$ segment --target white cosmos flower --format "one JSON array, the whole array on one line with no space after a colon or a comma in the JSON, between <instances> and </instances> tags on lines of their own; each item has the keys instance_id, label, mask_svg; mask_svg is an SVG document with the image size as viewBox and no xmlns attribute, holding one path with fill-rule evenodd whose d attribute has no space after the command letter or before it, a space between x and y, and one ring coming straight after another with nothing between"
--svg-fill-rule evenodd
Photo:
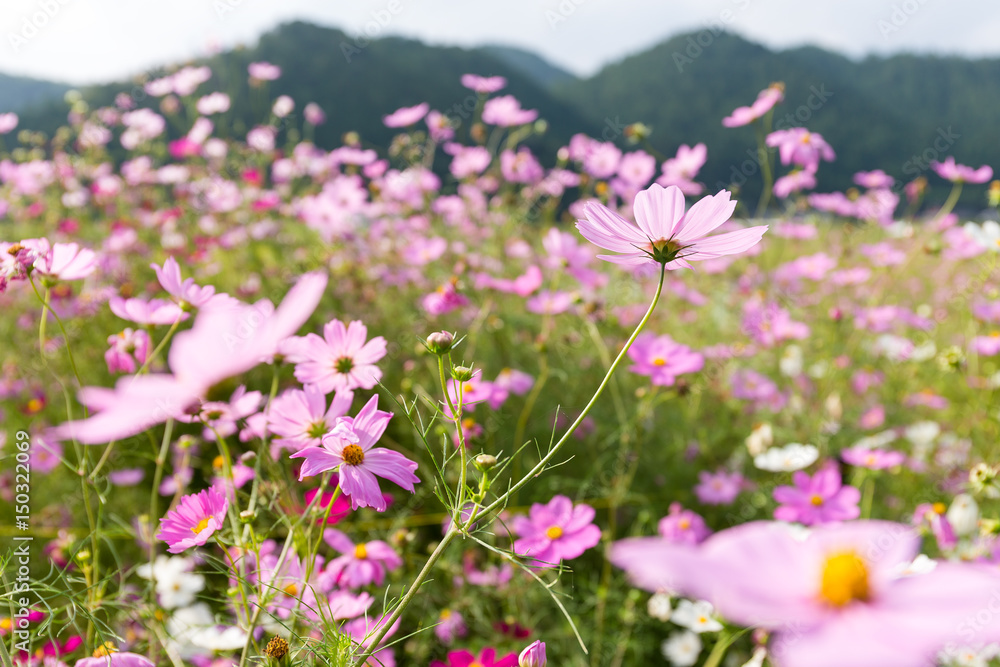
<instances>
[{"instance_id":1,"label":"white cosmos flower","mask_svg":"<svg viewBox=\"0 0 1000 667\"><path fill-rule=\"evenodd\" d=\"M717 632L723 629L722 624L714 618L714 608L709 601L699 601L681 600L672 615L671 619L674 623L699 634L706 632Z\"/></svg>"},{"instance_id":2,"label":"white cosmos flower","mask_svg":"<svg viewBox=\"0 0 1000 667\"><path fill-rule=\"evenodd\" d=\"M702 648L701 640L696 633L689 631L672 634L661 646L661 650L664 656L676 667L691 667L696 663Z\"/></svg>"},{"instance_id":3,"label":"white cosmos flower","mask_svg":"<svg viewBox=\"0 0 1000 667\"><path fill-rule=\"evenodd\" d=\"M997 252L1000 248L1000 225L995 221L989 220L980 225L970 222L966 223L963 228L967 235L971 238L979 245L987 250Z\"/></svg>"},{"instance_id":4,"label":"white cosmos flower","mask_svg":"<svg viewBox=\"0 0 1000 667\"><path fill-rule=\"evenodd\" d=\"M147 579L155 578L155 587L160 605L165 609L171 609L188 606L194 602L195 596L205 587L205 580L202 575L190 573L194 565L193 559L182 557L169 557L161 555L154 561L152 569L148 563L139 567L137 571L138 576Z\"/></svg>"},{"instance_id":5,"label":"white cosmos flower","mask_svg":"<svg viewBox=\"0 0 1000 667\"><path fill-rule=\"evenodd\" d=\"M754 458L754 465L759 469L774 472L787 472L800 470L806 468L817 460L819 456L819 449L812 444L790 443L782 447L772 448Z\"/></svg>"},{"instance_id":6,"label":"white cosmos flower","mask_svg":"<svg viewBox=\"0 0 1000 667\"><path fill-rule=\"evenodd\" d=\"M671 596L665 593L660 592L652 595L647 604L647 610L650 616L657 619L665 622L670 620L672 613Z\"/></svg>"}]
</instances>

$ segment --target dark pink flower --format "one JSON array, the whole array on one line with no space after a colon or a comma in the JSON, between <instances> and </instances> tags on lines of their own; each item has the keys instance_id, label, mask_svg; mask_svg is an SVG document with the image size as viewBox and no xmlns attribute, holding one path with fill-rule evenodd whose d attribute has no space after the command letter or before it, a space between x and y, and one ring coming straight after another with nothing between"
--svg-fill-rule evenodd
<instances>
[{"instance_id":1,"label":"dark pink flower","mask_svg":"<svg viewBox=\"0 0 1000 667\"><path fill-rule=\"evenodd\" d=\"M340 417L331 433L322 437L322 446L308 447L293 454L291 458L305 458L300 472L299 479L336 469L340 476L340 487L351 499L353 508L370 507L383 512L388 506L380 490L377 477L385 477L412 493L419 478L413 473L419 465L394 450L373 447L385 430L393 414L378 410L378 395L372 397L355 417Z\"/></svg>"},{"instance_id":2,"label":"dark pink flower","mask_svg":"<svg viewBox=\"0 0 1000 667\"><path fill-rule=\"evenodd\" d=\"M498 658L496 650L491 647L486 647L477 655L467 650L449 652L447 656L447 662L435 660L430 663L430 667L518 667L518 655L513 652Z\"/></svg>"},{"instance_id":3,"label":"dark pink flower","mask_svg":"<svg viewBox=\"0 0 1000 667\"><path fill-rule=\"evenodd\" d=\"M854 487L842 485L841 475L836 465L831 462L823 467L811 477L804 471L796 471L793 475L794 486L778 486L773 493L774 499L781 504L774 512L775 519L785 521L801 523L808 526L824 523L854 519L860 516L859 502L861 497L860 491Z\"/></svg>"},{"instance_id":4,"label":"dark pink flower","mask_svg":"<svg viewBox=\"0 0 1000 667\"><path fill-rule=\"evenodd\" d=\"M704 365L704 357L687 346L678 343L667 335L658 336L647 332L638 336L628 351L629 358L635 363L628 369L637 374L649 376L653 386L674 386L678 375L700 371Z\"/></svg>"},{"instance_id":5,"label":"dark pink flower","mask_svg":"<svg viewBox=\"0 0 1000 667\"><path fill-rule=\"evenodd\" d=\"M222 528L228 508L228 499L216 490L211 488L197 494L184 496L176 508L170 511L160 521L160 531L156 537L169 545L168 551L175 554L180 553L191 547L204 545L215 532Z\"/></svg>"},{"instance_id":6,"label":"dark pink flower","mask_svg":"<svg viewBox=\"0 0 1000 667\"><path fill-rule=\"evenodd\" d=\"M670 505L669 514L658 521L658 532L662 538L668 541L693 545L702 542L711 534L702 517L693 511L685 509L679 503L675 502Z\"/></svg>"},{"instance_id":7,"label":"dark pink flower","mask_svg":"<svg viewBox=\"0 0 1000 667\"><path fill-rule=\"evenodd\" d=\"M574 506L569 497L557 495L546 504L532 504L529 517L518 516L513 519L512 530L519 536L513 545L514 553L529 560L535 567L555 567L561 560L570 560L579 556L588 549L597 545L601 537L601 529L593 523L595 512L593 508L584 504Z\"/></svg>"},{"instance_id":8,"label":"dark pink flower","mask_svg":"<svg viewBox=\"0 0 1000 667\"><path fill-rule=\"evenodd\" d=\"M354 589L373 584L377 586L382 585L387 571L395 570L402 566L403 560L388 543L380 540L358 543L354 543L341 531L331 528L324 531L323 538L328 545L342 555L330 561L323 574L323 579L329 579L333 585Z\"/></svg>"}]
</instances>

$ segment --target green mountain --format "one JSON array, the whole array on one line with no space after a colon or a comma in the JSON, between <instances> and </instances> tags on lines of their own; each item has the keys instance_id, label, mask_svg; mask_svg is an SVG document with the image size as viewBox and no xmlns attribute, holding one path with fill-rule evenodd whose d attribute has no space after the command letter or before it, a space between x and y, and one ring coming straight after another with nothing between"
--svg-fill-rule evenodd
<instances>
[{"instance_id":1,"label":"green mountain","mask_svg":"<svg viewBox=\"0 0 1000 667\"><path fill-rule=\"evenodd\" d=\"M267 33L252 47L238 48L201 61L213 68L213 79L200 90L223 90L234 98L225 132L240 134L267 115L266 101L281 93L291 95L300 106L313 100L325 110L329 120L316 131L316 144L326 147L338 146L345 131L358 131L367 145L385 148L397 132L383 126L381 117L397 108L426 101L461 125L459 134L469 131L467 122L477 97L458 83L462 74L501 75L509 79L507 90L549 122L547 134L532 145L550 165L556 150L578 131L625 145L623 127L641 121L654 129L648 145L661 159L673 155L680 144L707 143L709 159L698 178L713 191L736 183L746 198L756 199L760 188L753 127L724 128L720 121L736 107L751 104L759 91L775 80L786 83L785 101L775 109L775 127L804 126L823 135L837 153L837 161L820 165L817 192L849 188L855 171L881 168L903 182L928 174L939 202L946 186L929 171L928 161L952 155L962 164L1000 166L1000 59L971 60L951 57L904 55L853 60L812 46L776 52L730 33L682 35L608 66L589 79L579 79L531 53L515 48L492 46L470 49L433 46L395 36L369 41L329 28L295 21ZM66 121L65 103L44 104L22 114L22 125L51 132ZM267 95L247 84L246 65L263 60L282 66L284 75L268 85ZM82 92L92 107L112 103L117 92L142 91L134 81L87 88ZM970 208L983 205L981 189L968 188L962 202ZM156 105L160 100L147 98L141 104Z\"/></svg>"},{"instance_id":2,"label":"green mountain","mask_svg":"<svg viewBox=\"0 0 1000 667\"><path fill-rule=\"evenodd\" d=\"M0 74L0 112L21 112L27 107L61 99L70 86L64 84L24 77Z\"/></svg>"},{"instance_id":3,"label":"green mountain","mask_svg":"<svg viewBox=\"0 0 1000 667\"><path fill-rule=\"evenodd\" d=\"M537 83L546 88L570 83L577 80L576 76L566 70L554 65L536 54L518 48L499 45L481 46L481 50L528 76Z\"/></svg>"},{"instance_id":4,"label":"green mountain","mask_svg":"<svg viewBox=\"0 0 1000 667\"><path fill-rule=\"evenodd\" d=\"M746 194L757 196L760 179L753 160L756 141L753 127L724 128L720 121L736 107L751 104L759 91L774 81L785 82L785 102L775 109L775 127L804 126L823 135L837 153L837 161L820 165L817 191L848 188L853 172L881 168L898 179L909 180L923 173L933 184L939 181L928 168L928 161L954 155L961 164L1000 166L1000 127L995 118L1000 106L1000 59L982 60L906 55L885 58L872 56L859 62L812 46L776 52L732 34L720 33L703 47L695 35L682 35L605 68L591 78L555 86L556 95L599 118L619 115L623 123L642 121L654 129L649 143L669 156L683 143L706 142L709 160L699 176L711 191L746 178ZM968 206L982 204L981 193L972 192L965 200Z\"/></svg>"},{"instance_id":5,"label":"green mountain","mask_svg":"<svg viewBox=\"0 0 1000 667\"><path fill-rule=\"evenodd\" d=\"M549 124L549 131L534 144L540 154L553 160L557 148L565 144L574 131L597 131L597 126L569 103L553 97L532 75L524 74L527 58L517 68L488 50L429 46L415 40L393 37L367 41L337 30L301 22L287 23L262 36L256 46L236 49L193 63L210 65L214 77L198 91L221 90L231 95L230 131L240 135L267 116L266 98L248 85L247 64L265 60L283 68L280 79L268 83L267 94L269 100L283 93L291 96L299 106L297 115L308 101L317 103L327 113L327 122L317 128L315 142L325 148L340 145L344 132L358 131L365 144L384 149L399 130L384 127L381 117L401 107L426 102L458 123L460 132L467 131L478 95L460 85L462 74L501 75L509 80L505 92L516 96L525 108L536 109ZM88 88L81 92L92 107L111 104L118 92L141 91L134 83L122 82ZM35 128L50 132L65 122L65 105L48 105L24 120ZM157 104L157 99L145 99L142 104ZM165 72L152 72L152 78Z\"/></svg>"}]
</instances>

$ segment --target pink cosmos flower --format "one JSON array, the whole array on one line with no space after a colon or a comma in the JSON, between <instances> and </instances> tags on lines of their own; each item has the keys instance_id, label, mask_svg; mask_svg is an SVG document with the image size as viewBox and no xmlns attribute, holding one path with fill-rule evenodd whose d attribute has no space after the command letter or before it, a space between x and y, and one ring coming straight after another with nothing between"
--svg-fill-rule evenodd
<instances>
[{"instance_id":1,"label":"pink cosmos flower","mask_svg":"<svg viewBox=\"0 0 1000 667\"><path fill-rule=\"evenodd\" d=\"M682 374L700 371L704 365L704 357L686 346L676 342L666 334L660 336L647 332L638 336L629 350L627 355L635 363L628 369L637 374L649 376L654 386L674 386L677 376Z\"/></svg>"},{"instance_id":2,"label":"pink cosmos flower","mask_svg":"<svg viewBox=\"0 0 1000 667\"><path fill-rule=\"evenodd\" d=\"M52 279L65 281L80 280L92 274L97 267L97 257L93 250L79 247L77 243L55 243L36 259L33 266L38 273Z\"/></svg>"},{"instance_id":3,"label":"pink cosmos flower","mask_svg":"<svg viewBox=\"0 0 1000 667\"><path fill-rule=\"evenodd\" d=\"M194 546L204 545L214 532L222 528L228 508L228 499L223 495L211 487L197 494L184 496L176 508L170 511L160 521L160 531L156 538L167 542L169 552L176 554Z\"/></svg>"},{"instance_id":4,"label":"pink cosmos flower","mask_svg":"<svg viewBox=\"0 0 1000 667\"><path fill-rule=\"evenodd\" d=\"M619 166L622 155L621 150L611 142L594 142L590 144L583 161L583 167L586 172L597 179L606 179L615 174Z\"/></svg>"},{"instance_id":5,"label":"pink cosmos flower","mask_svg":"<svg viewBox=\"0 0 1000 667\"><path fill-rule=\"evenodd\" d=\"M930 532L935 538L939 548L945 551L953 549L957 543L957 539L954 529L946 515L946 506L942 503L921 503L915 510L913 517L913 523L921 530Z\"/></svg>"},{"instance_id":6,"label":"pink cosmos flower","mask_svg":"<svg viewBox=\"0 0 1000 667\"><path fill-rule=\"evenodd\" d=\"M504 178L511 183L518 183L529 184L538 182L544 176L544 171L540 164L527 147L521 147L516 153L511 150L504 150L500 156L501 171Z\"/></svg>"},{"instance_id":7,"label":"pink cosmos flower","mask_svg":"<svg viewBox=\"0 0 1000 667\"><path fill-rule=\"evenodd\" d=\"M277 436L272 447L272 456L282 449L299 450L320 445L322 437L332 431L337 419L346 415L350 408L353 400L353 391L341 391L336 393L329 407L326 406L326 395L314 385L306 385L303 390L290 389L276 397L270 408L268 430Z\"/></svg>"},{"instance_id":8,"label":"pink cosmos flower","mask_svg":"<svg viewBox=\"0 0 1000 667\"><path fill-rule=\"evenodd\" d=\"M79 659L75 664L75 667L154 667L154 664L146 657L130 652L114 652L104 656L92 657Z\"/></svg>"},{"instance_id":9,"label":"pink cosmos flower","mask_svg":"<svg viewBox=\"0 0 1000 667\"><path fill-rule=\"evenodd\" d=\"M748 107L739 107L733 111L731 115L723 119L722 124L726 127L732 128L746 125L760 118L784 99L784 84L775 83L760 92L754 103Z\"/></svg>"},{"instance_id":10,"label":"pink cosmos flower","mask_svg":"<svg viewBox=\"0 0 1000 667\"><path fill-rule=\"evenodd\" d=\"M850 486L842 486L841 475L836 465L831 462L823 467L811 477L803 471L796 471L793 475L794 486L778 486L773 493L774 499L781 504L774 512L775 519L783 521L796 522L809 526L817 524L854 519L860 516L859 502L861 497L860 490Z\"/></svg>"},{"instance_id":11,"label":"pink cosmos flower","mask_svg":"<svg viewBox=\"0 0 1000 667\"><path fill-rule=\"evenodd\" d=\"M169 257L164 262L162 267L155 264L150 265L157 275L158 280L165 291L175 298L182 308L190 307L199 308L209 303L215 295L215 286L207 286L203 287L196 285L193 278L182 279L179 265L173 257Z\"/></svg>"},{"instance_id":12,"label":"pink cosmos flower","mask_svg":"<svg viewBox=\"0 0 1000 667\"><path fill-rule=\"evenodd\" d=\"M323 538L328 545L342 555L330 561L322 576L322 580L329 580L332 585L354 589L373 584L381 587L386 573L402 566L403 560L390 545L383 541L377 540L355 544L341 531L331 528L324 531Z\"/></svg>"},{"instance_id":13,"label":"pink cosmos flower","mask_svg":"<svg viewBox=\"0 0 1000 667\"><path fill-rule=\"evenodd\" d=\"M423 103L410 107L405 107L398 109L391 114L383 117L383 121L386 126L392 128L404 127L412 125L420 121L427 113L430 107L428 103Z\"/></svg>"},{"instance_id":14,"label":"pink cosmos flower","mask_svg":"<svg viewBox=\"0 0 1000 667\"><path fill-rule=\"evenodd\" d=\"M854 176L854 182L863 187L871 189L884 188L891 188L895 182L893 178L880 169L877 169L870 172L857 172Z\"/></svg>"},{"instance_id":15,"label":"pink cosmos flower","mask_svg":"<svg viewBox=\"0 0 1000 667\"><path fill-rule=\"evenodd\" d=\"M525 303L525 308L530 312L538 314L556 315L567 311L573 304L575 300L574 294L569 292L544 290L540 292Z\"/></svg>"},{"instance_id":16,"label":"pink cosmos flower","mask_svg":"<svg viewBox=\"0 0 1000 667\"><path fill-rule=\"evenodd\" d=\"M781 161L784 165L795 164L801 166L808 170L816 171L820 160L832 161L836 158L833 150L820 134L809 132L806 128L798 127L785 130L776 130L767 136L766 145L773 147L778 147Z\"/></svg>"},{"instance_id":17,"label":"pink cosmos flower","mask_svg":"<svg viewBox=\"0 0 1000 667\"><path fill-rule=\"evenodd\" d=\"M150 341L148 333L144 330L134 331L130 328L126 328L118 334L109 336L107 341L110 346L105 353L105 359L110 373L134 373L138 367L145 363L150 350Z\"/></svg>"},{"instance_id":18,"label":"pink cosmos flower","mask_svg":"<svg viewBox=\"0 0 1000 667\"><path fill-rule=\"evenodd\" d=\"M7 134L17 127L19 121L18 114L11 112L0 114L0 134Z\"/></svg>"},{"instance_id":19,"label":"pink cosmos flower","mask_svg":"<svg viewBox=\"0 0 1000 667\"><path fill-rule=\"evenodd\" d=\"M976 318L989 323L1000 323L1000 301L988 301L978 300L972 304L972 313Z\"/></svg>"},{"instance_id":20,"label":"pink cosmos flower","mask_svg":"<svg viewBox=\"0 0 1000 667\"><path fill-rule=\"evenodd\" d=\"M484 105L482 115L482 122L503 127L516 126L534 122L538 116L538 112L534 110L526 110L522 109L518 100L512 94L489 99Z\"/></svg>"},{"instance_id":21,"label":"pink cosmos flower","mask_svg":"<svg viewBox=\"0 0 1000 667\"><path fill-rule=\"evenodd\" d=\"M323 124L326 119L326 115L322 108L317 104L313 102L309 102L303 109L303 114L306 122L313 126L317 126Z\"/></svg>"},{"instance_id":22,"label":"pink cosmos flower","mask_svg":"<svg viewBox=\"0 0 1000 667\"><path fill-rule=\"evenodd\" d=\"M459 180L472 176L477 176L487 168L492 160L492 155L489 150L481 146L466 147L455 143L444 144L444 151L454 156L449 168L452 175Z\"/></svg>"},{"instance_id":23,"label":"pink cosmos flower","mask_svg":"<svg viewBox=\"0 0 1000 667\"><path fill-rule=\"evenodd\" d=\"M744 306L744 315L742 323L743 331L758 344L767 347L772 347L785 340L801 339L808 338L810 331L806 324L792 320L789 312L774 302L763 302L757 299L751 299Z\"/></svg>"},{"instance_id":24,"label":"pink cosmos flower","mask_svg":"<svg viewBox=\"0 0 1000 667\"><path fill-rule=\"evenodd\" d=\"M463 616L458 612L448 609L443 609L439 615L438 621L434 628L435 635L443 644L448 645L452 644L456 637L464 637L467 633L467 627Z\"/></svg>"},{"instance_id":25,"label":"pink cosmos flower","mask_svg":"<svg viewBox=\"0 0 1000 667\"><path fill-rule=\"evenodd\" d=\"M646 186L655 174L656 166L656 159L644 151L638 150L624 155L619 163L617 173L619 177L631 186L638 188L642 188Z\"/></svg>"},{"instance_id":26,"label":"pink cosmos flower","mask_svg":"<svg viewBox=\"0 0 1000 667\"><path fill-rule=\"evenodd\" d=\"M497 657L497 650L491 647L486 647L477 655L467 650L448 652L446 663L436 659L430 663L430 667L518 667L518 655L512 652L502 657Z\"/></svg>"},{"instance_id":27,"label":"pink cosmos flower","mask_svg":"<svg viewBox=\"0 0 1000 667\"><path fill-rule=\"evenodd\" d=\"M529 517L518 516L513 519L512 529L519 537L513 544L514 553L529 560L537 567L553 567L563 560L569 560L580 556L583 552L599 543L601 536L601 529L593 523L595 512L593 508L584 504L574 506L569 497L557 495L546 504L532 504Z\"/></svg>"},{"instance_id":28,"label":"pink cosmos flower","mask_svg":"<svg viewBox=\"0 0 1000 667\"><path fill-rule=\"evenodd\" d=\"M248 64L248 72L252 80L259 81L268 81L275 80L280 77L282 72L280 67L267 62L256 62Z\"/></svg>"},{"instance_id":29,"label":"pink cosmos flower","mask_svg":"<svg viewBox=\"0 0 1000 667\"><path fill-rule=\"evenodd\" d=\"M290 362L295 363L295 377L300 383L315 385L324 394L339 391L358 389L372 389L382 377L382 371L374 364L386 355L386 341L381 335L366 342L367 329L361 321L353 321L346 327L340 320L334 319L324 326L323 337L311 333L304 337L290 340L282 348Z\"/></svg>"},{"instance_id":30,"label":"pink cosmos flower","mask_svg":"<svg viewBox=\"0 0 1000 667\"><path fill-rule=\"evenodd\" d=\"M884 450L875 448L853 447L842 450L840 454L841 459L850 465L875 470L886 469L902 465L906 459L906 455L902 452L891 450Z\"/></svg>"},{"instance_id":31,"label":"pink cosmos flower","mask_svg":"<svg viewBox=\"0 0 1000 667\"><path fill-rule=\"evenodd\" d=\"M815 167L808 167L804 169L796 169L781 177L775 181L773 188L773 192L776 197L780 199L788 198L792 193L807 189L816 188Z\"/></svg>"},{"instance_id":32,"label":"pink cosmos flower","mask_svg":"<svg viewBox=\"0 0 1000 667\"><path fill-rule=\"evenodd\" d=\"M392 413L377 410L378 395L372 397L355 417L340 417L332 432L323 437L321 446L309 447L292 454L290 458L304 458L299 479L335 469L339 472L341 490L351 498L353 508L371 507L379 511L385 511L387 503L379 488L377 476L386 478L412 493L419 479L414 473L419 464L390 449L372 448L386 429Z\"/></svg>"},{"instance_id":33,"label":"pink cosmos flower","mask_svg":"<svg viewBox=\"0 0 1000 667\"><path fill-rule=\"evenodd\" d=\"M675 502L670 505L668 515L662 518L658 523L658 532L662 538L668 541L693 545L702 542L711 534L702 517L693 511L684 509L679 503Z\"/></svg>"},{"instance_id":34,"label":"pink cosmos flower","mask_svg":"<svg viewBox=\"0 0 1000 667\"><path fill-rule=\"evenodd\" d=\"M993 170L989 165L984 165L977 169L968 166L957 164L953 156L949 156L942 162L933 161L929 164L940 177L953 182L960 183L966 183L980 184L989 181L993 175Z\"/></svg>"},{"instance_id":35,"label":"pink cosmos flower","mask_svg":"<svg viewBox=\"0 0 1000 667\"><path fill-rule=\"evenodd\" d=\"M84 444L100 444L134 435L169 418L182 418L198 406L212 386L273 358L280 342L292 335L306 320L318 304L328 280L324 274L312 273L302 276L277 309L267 300L250 306L236 302L201 310L192 328L176 335L170 349L168 361L172 374L152 374L121 379L113 390L99 387L83 387L77 398L94 413L90 418L65 423L55 429L56 438L75 439Z\"/></svg>"},{"instance_id":36,"label":"pink cosmos flower","mask_svg":"<svg viewBox=\"0 0 1000 667\"><path fill-rule=\"evenodd\" d=\"M662 175L656 182L663 187L674 185L680 188L685 195L695 196L701 194L704 188L701 184L695 183L694 179L707 160L707 148L703 142L691 147L683 143L678 149L675 157L667 160L661 165Z\"/></svg>"},{"instance_id":37,"label":"pink cosmos flower","mask_svg":"<svg viewBox=\"0 0 1000 667\"><path fill-rule=\"evenodd\" d=\"M944 409L948 407L949 403L948 399L935 393L929 389L925 389L909 395L904 398L903 403L906 407L921 406L928 407L934 409Z\"/></svg>"},{"instance_id":38,"label":"pink cosmos flower","mask_svg":"<svg viewBox=\"0 0 1000 667\"><path fill-rule=\"evenodd\" d=\"M978 354L984 356L992 356L1000 354L1000 332L995 331L987 336L978 336L973 338L970 347Z\"/></svg>"},{"instance_id":39,"label":"pink cosmos flower","mask_svg":"<svg viewBox=\"0 0 1000 667\"><path fill-rule=\"evenodd\" d=\"M547 662L546 657L546 646L544 642L540 640L536 640L522 650L518 657L518 661L519 667L545 667Z\"/></svg>"},{"instance_id":40,"label":"pink cosmos flower","mask_svg":"<svg viewBox=\"0 0 1000 667\"><path fill-rule=\"evenodd\" d=\"M724 470L718 470L714 474L704 470L699 472L699 484L695 487L694 491L700 502L711 505L724 505L732 503L747 485L747 480L738 472L728 472Z\"/></svg>"},{"instance_id":41,"label":"pink cosmos flower","mask_svg":"<svg viewBox=\"0 0 1000 667\"><path fill-rule=\"evenodd\" d=\"M502 89L507 83L505 78L501 76L485 77L473 74L466 74L461 77L461 84L465 87L483 94L488 94L496 92Z\"/></svg>"},{"instance_id":42,"label":"pink cosmos flower","mask_svg":"<svg viewBox=\"0 0 1000 667\"><path fill-rule=\"evenodd\" d=\"M514 369L504 368L492 383L492 391L488 400L491 409L498 410L511 394L518 395L524 395L534 386L534 378L525 372Z\"/></svg>"},{"instance_id":43,"label":"pink cosmos flower","mask_svg":"<svg viewBox=\"0 0 1000 667\"><path fill-rule=\"evenodd\" d=\"M759 627L774 631L767 650L780 667L839 667L845 665L895 665L913 667L935 664L936 653L950 643L992 642L1000 635L1000 621L993 615L984 623L975 623L977 612L988 607L1000 581L996 574L975 564L938 562L930 573L909 573L909 566L919 551L919 537L904 525L880 521L861 521L817 526L805 536L781 523L752 522L719 533L696 547L672 544L658 538L639 538L620 541L612 547L611 561L627 571L634 583L649 591L672 590L690 598L708 600L722 616L742 626Z\"/></svg>"},{"instance_id":44,"label":"pink cosmos flower","mask_svg":"<svg viewBox=\"0 0 1000 667\"><path fill-rule=\"evenodd\" d=\"M664 188L656 183L637 195L633 206L637 223L630 223L613 211L597 202L589 202L584 209L586 218L577 222L577 227L583 236L596 245L621 254L617 255L597 255L602 259L619 264L634 266L648 263L665 264L667 269L690 268L689 262L742 253L757 244L768 226L758 226L708 237L707 235L727 221L734 211L736 202L730 200L730 194L727 190L702 199L685 212L683 192L675 185Z\"/></svg>"}]
</instances>

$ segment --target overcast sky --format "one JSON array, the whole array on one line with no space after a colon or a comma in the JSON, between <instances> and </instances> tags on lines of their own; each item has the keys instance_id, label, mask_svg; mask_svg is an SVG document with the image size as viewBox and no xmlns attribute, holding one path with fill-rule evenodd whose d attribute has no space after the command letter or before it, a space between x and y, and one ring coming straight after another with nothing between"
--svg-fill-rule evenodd
<instances>
[{"instance_id":1,"label":"overcast sky","mask_svg":"<svg viewBox=\"0 0 1000 667\"><path fill-rule=\"evenodd\" d=\"M613 0L507 0L487 3L480 0L0 0L0 71L83 84L119 79L152 66L206 54L217 48L255 41L256 37L281 22L299 18L342 28L351 33L392 34L419 38L432 43L469 46L485 43L511 44L532 50L576 74L589 75L605 64L642 50L678 32L723 27L775 48L814 44L852 56L909 51L1000 57L1000 3L995 0Z\"/></svg>"}]
</instances>

